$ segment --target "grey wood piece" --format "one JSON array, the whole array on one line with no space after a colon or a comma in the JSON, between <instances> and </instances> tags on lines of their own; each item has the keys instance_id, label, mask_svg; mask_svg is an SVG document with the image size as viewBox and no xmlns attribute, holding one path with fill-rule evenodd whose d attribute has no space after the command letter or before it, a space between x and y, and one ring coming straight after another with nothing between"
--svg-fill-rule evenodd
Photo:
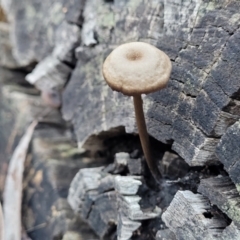
<instances>
[{"instance_id":1,"label":"grey wood piece","mask_svg":"<svg viewBox=\"0 0 240 240\"><path fill-rule=\"evenodd\" d=\"M140 176L135 176L131 175L125 176L119 175L125 171L122 168L122 164L127 164L128 160L131 157L126 153L117 153L115 156L114 168L117 174L111 174L106 171L113 169L108 167L91 168L81 169L74 178L70 186L68 197L68 201L74 212L80 215L82 219L90 225L90 226L101 239L112 239L114 232L114 230L117 226L117 236L119 240L129 240L133 234L141 225L143 220L153 219L159 217L162 212L160 208L154 205L146 199L144 199L144 207L142 202L144 197L141 194L140 188L145 184L143 180ZM117 170L118 167L121 170Z\"/></svg>"},{"instance_id":2,"label":"grey wood piece","mask_svg":"<svg viewBox=\"0 0 240 240\"><path fill-rule=\"evenodd\" d=\"M168 229L163 229L165 230L160 230L158 231L156 236L156 240L176 240L176 238L175 234Z\"/></svg>"},{"instance_id":3,"label":"grey wood piece","mask_svg":"<svg viewBox=\"0 0 240 240\"><path fill-rule=\"evenodd\" d=\"M239 227L238 227L232 222L229 226L225 228L221 237L222 240L228 239L231 240L236 240L240 239L240 232Z\"/></svg>"},{"instance_id":4,"label":"grey wood piece","mask_svg":"<svg viewBox=\"0 0 240 240\"><path fill-rule=\"evenodd\" d=\"M211 209L210 201L205 197L199 194L195 194L188 190L186 191L178 191L175 196L167 210L163 213L162 218L168 228L176 235L176 239L208 240L219 239L222 235L223 229L227 227L227 223L225 219L219 215L215 214ZM209 218L208 216L209 212L212 216Z\"/></svg>"},{"instance_id":5,"label":"grey wood piece","mask_svg":"<svg viewBox=\"0 0 240 240\"><path fill-rule=\"evenodd\" d=\"M236 226L239 227L240 225L240 196L234 184L229 177L218 176L213 178L202 179L198 188L198 192L205 196L210 200L211 204L213 204L217 206L222 211L227 214L229 218L233 221Z\"/></svg>"},{"instance_id":6,"label":"grey wood piece","mask_svg":"<svg viewBox=\"0 0 240 240\"><path fill-rule=\"evenodd\" d=\"M163 50L170 56L173 66L170 82L167 88L144 97L144 106L149 134L163 143L172 144L172 148L191 166L203 166L207 164L214 164L219 161L214 152L221 137L229 127L237 121L240 115L238 94L240 87L238 79L239 71L239 60L238 55L240 43L239 38L240 32L238 26L240 18L237 10L240 6L239 0L213 2L197 0L180 2L172 1L154 0L148 1L142 0L137 2L120 0L116 2L107 1L87 2L83 15L88 16L83 23L82 30L82 42L76 53L78 60L77 64L63 94L63 106L62 111L64 119L69 120L73 123L79 145L83 144L90 136L120 126L124 126L127 132L136 132L132 99L112 91L105 83L101 73L102 63L112 49L122 43L130 41L141 41L148 42Z\"/></svg>"},{"instance_id":7,"label":"grey wood piece","mask_svg":"<svg viewBox=\"0 0 240 240\"><path fill-rule=\"evenodd\" d=\"M240 121L237 121L236 123L227 129L227 130L221 139L217 147L216 154L219 159L224 166L225 170L228 172L231 179L235 184L238 191L240 192L240 177L239 173L240 169L240 160L239 162L240 156Z\"/></svg>"},{"instance_id":8,"label":"grey wood piece","mask_svg":"<svg viewBox=\"0 0 240 240\"><path fill-rule=\"evenodd\" d=\"M123 214L124 213L119 212L118 215L118 221L117 230L118 240L127 240L131 239L132 235L132 233L138 229L141 225L141 222L137 221L130 220L130 219Z\"/></svg>"},{"instance_id":9,"label":"grey wood piece","mask_svg":"<svg viewBox=\"0 0 240 240\"><path fill-rule=\"evenodd\" d=\"M117 223L117 196L114 190L113 185L114 181L111 175L103 172L103 167L97 168L90 168L82 169L77 173L72 182L70 186L68 197L68 201L74 212L78 213L84 221L88 223L88 224L100 238L105 238L110 236L114 227Z\"/></svg>"},{"instance_id":10,"label":"grey wood piece","mask_svg":"<svg viewBox=\"0 0 240 240\"><path fill-rule=\"evenodd\" d=\"M69 28L77 28L77 22L82 16L82 10L84 6L84 1L78 0L70 0L72 1L60 0L41 1L35 0L1 0L1 4L11 25L11 38L14 50L14 56L20 66L27 66L33 63L41 61L48 56L59 43L59 41L63 36L65 40L61 43L64 47L62 50L63 52L67 50L69 45L74 37L74 32L69 33ZM69 21L72 25L67 28L65 28Z\"/></svg>"},{"instance_id":11,"label":"grey wood piece","mask_svg":"<svg viewBox=\"0 0 240 240\"><path fill-rule=\"evenodd\" d=\"M74 49L80 44L80 28L64 21L58 27L55 32L55 41L53 49L50 53L37 64L33 71L26 76L26 80L31 84L35 85L36 88L42 91L50 91L54 89L59 93L60 97L63 88L69 78L70 74L75 63Z\"/></svg>"}]
</instances>

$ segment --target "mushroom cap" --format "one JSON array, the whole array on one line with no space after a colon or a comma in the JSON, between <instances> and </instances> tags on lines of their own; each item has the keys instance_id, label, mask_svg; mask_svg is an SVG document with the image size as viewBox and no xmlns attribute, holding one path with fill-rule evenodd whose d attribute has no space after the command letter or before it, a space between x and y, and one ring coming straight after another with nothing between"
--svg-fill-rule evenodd
<instances>
[{"instance_id":1,"label":"mushroom cap","mask_svg":"<svg viewBox=\"0 0 240 240\"><path fill-rule=\"evenodd\" d=\"M153 46L149 44L141 42L132 42L121 45L114 49L106 59L103 65L103 75L106 81L111 88L126 95L132 96L144 93L146 94L152 92L159 90L165 87L169 79L172 67L171 62L169 58L164 52Z\"/></svg>"}]
</instances>

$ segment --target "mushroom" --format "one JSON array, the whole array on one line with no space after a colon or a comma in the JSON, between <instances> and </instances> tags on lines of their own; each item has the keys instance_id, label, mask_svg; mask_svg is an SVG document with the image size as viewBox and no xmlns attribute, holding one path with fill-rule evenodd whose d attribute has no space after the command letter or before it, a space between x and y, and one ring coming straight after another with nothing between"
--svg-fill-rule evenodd
<instances>
[{"instance_id":1,"label":"mushroom","mask_svg":"<svg viewBox=\"0 0 240 240\"><path fill-rule=\"evenodd\" d=\"M172 67L169 57L163 52L157 48L149 44L141 42L132 42L121 45L114 49L106 59L103 65L103 75L108 85L114 90L133 97L134 106L137 126L144 155L150 170L156 181L160 181L161 174L157 166L157 163L152 159L149 144L149 137L147 131L146 124L144 116L142 99L141 94L145 94L157 91L165 87L169 79Z\"/></svg>"}]
</instances>

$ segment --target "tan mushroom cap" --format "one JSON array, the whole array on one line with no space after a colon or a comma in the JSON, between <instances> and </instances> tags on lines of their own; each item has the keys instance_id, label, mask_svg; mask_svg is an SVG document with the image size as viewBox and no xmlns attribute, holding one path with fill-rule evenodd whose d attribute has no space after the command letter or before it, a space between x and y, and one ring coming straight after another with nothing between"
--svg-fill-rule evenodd
<instances>
[{"instance_id":1,"label":"tan mushroom cap","mask_svg":"<svg viewBox=\"0 0 240 240\"><path fill-rule=\"evenodd\" d=\"M172 67L171 62L168 56L163 52L157 48L149 44L141 42L132 42L121 45L112 51L105 61L103 65L103 75L105 79L108 84L112 89L124 93L122 94L133 96L138 94L154 92L161 89L165 87L169 79Z\"/></svg>"}]
</instances>

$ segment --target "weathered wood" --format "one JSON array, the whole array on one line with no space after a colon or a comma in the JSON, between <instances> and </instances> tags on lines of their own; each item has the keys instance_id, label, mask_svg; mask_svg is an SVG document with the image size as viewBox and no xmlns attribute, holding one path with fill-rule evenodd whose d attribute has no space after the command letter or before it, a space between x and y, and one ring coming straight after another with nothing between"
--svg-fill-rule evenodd
<instances>
[{"instance_id":1,"label":"weathered wood","mask_svg":"<svg viewBox=\"0 0 240 240\"><path fill-rule=\"evenodd\" d=\"M18 240L21 238L22 226L22 218L21 214L22 210L22 190L23 174L24 170L25 160L27 156L29 145L31 141L34 130L38 122L34 120L28 128L15 150L9 164L8 173L6 179L6 181L3 198L4 206L3 210L4 214L5 229L4 234L4 239L9 240ZM14 228L11 227L14 226Z\"/></svg>"},{"instance_id":2,"label":"weathered wood","mask_svg":"<svg viewBox=\"0 0 240 240\"><path fill-rule=\"evenodd\" d=\"M117 227L117 231L118 239L122 240L126 240L130 239L134 232L140 227L143 220L159 217L161 213L161 209L152 203L153 199L148 198L143 195L146 191L147 187L140 176L124 176L107 173L107 171L114 169L115 174L125 173L126 171L122 166L128 163L129 154L123 153L118 153L115 157L115 168L110 167L103 168L81 169L72 181L69 192L68 200L73 210L81 216L101 238L111 239L112 230ZM145 188L145 191L140 191L141 187ZM119 169L117 172L117 166Z\"/></svg>"},{"instance_id":3,"label":"weathered wood","mask_svg":"<svg viewBox=\"0 0 240 240\"><path fill-rule=\"evenodd\" d=\"M105 85L101 73L102 62L112 49L123 42L134 41L142 41L151 43L166 52L172 60L173 70L169 85L165 90L146 96L144 100L148 131L156 139L167 144L191 166L204 166L208 164L219 164L219 158L238 189L238 173L239 147L237 143L239 134L238 121L240 114L239 51L240 47L239 12L240 2L236 0L206 1L200 0L187 1L141 0L97 1L73 0L69 1L61 0L42 1L34 0L0 0L9 21L11 40L18 66L28 66L36 62L40 63L26 78L42 91L61 89L57 94L61 99L61 90L71 75L70 81L64 91L62 113L65 119L73 123L79 147L83 146L89 138L100 138L92 146L94 153L97 148L102 150L104 137L95 136L101 133L107 138L120 126L122 134L124 127L128 133L136 133L135 120L133 114L133 107L130 99L118 93L114 93ZM152 189L142 190L146 185L145 181L150 182L146 169L141 159L125 159L116 158L113 164L92 175L101 176L97 179L88 172L76 181L74 186L77 190L72 196L71 204L99 235L115 238L114 228L118 225L119 237L129 238L133 232L138 236L144 238L144 229L148 224L137 219L143 219L146 210L146 216L153 216L156 205L163 209L167 207L178 188L196 190L200 176L208 177L214 175L222 167L204 168L184 168L181 157L165 155L155 159L164 163L160 165L169 180L161 186L161 192L155 192L156 186ZM65 199L70 178L61 178L61 174L69 170L74 176L76 168L90 166L78 164L68 165L61 157L61 164L57 157L53 157L52 151L55 147L45 139L37 137L34 143L34 175L30 182L37 190L30 188L27 197L38 203L47 197L46 193L41 197L42 184L39 183L45 172L51 189L58 190L50 197L58 199L56 204L50 201L52 207L50 229L56 222L61 226L48 230L55 236L60 232L66 238L72 234L72 230L66 230L66 222L70 218L52 217L66 213L75 216L67 206ZM207 199L186 194L180 198L178 193L172 203L179 197L184 207L191 210L181 218L184 227L169 229L175 233L177 240L181 237L189 239L216 239L215 232L220 239L238 239L239 232L235 224L226 225L220 211L216 210L220 217L216 219ZM21 127L14 123L14 129L19 129L18 133L23 131L27 121L43 110L42 104L38 109L39 95L21 94L10 86L5 86L3 90L4 96L11 104L10 111ZM41 225L44 217L40 215L29 224L32 233L48 227ZM197 201L202 207L208 209L214 216L210 220L208 211L204 217L204 208L200 211L201 220L194 215L195 207L191 200ZM63 127L57 111L54 111L51 122L59 126L64 137L70 132ZM92 186L85 182L79 199L79 180L90 179ZM117 216L114 201L125 207L121 215ZM40 167L37 163L44 151L50 152ZM227 213L233 222L237 222L237 212ZM221 193L222 201L233 193L222 194L222 188L215 187ZM0 111L0 126L6 118L5 111ZM32 220L34 215L32 210L27 209L27 216ZM56 131L48 126L44 136ZM206 225L206 221L215 226L211 231ZM74 50L77 57L77 65L73 72L75 61ZM130 221L132 225L130 229L126 230L126 224ZM131 189L125 184L130 177ZM120 177L122 183L113 174L125 175ZM149 193L152 205L146 200ZM170 232L163 230L158 225L164 235ZM88 155L87 160L91 162L93 158ZM137 193L137 181L141 182ZM15 130L12 139L17 139ZM21 114L16 113L19 109L23 109ZM115 186L123 193L117 193ZM212 202L219 200L216 195ZM45 127L50 123L45 119ZM40 225L31 225L34 221ZM216 230L216 226L224 229ZM176 217L167 220L174 221ZM194 219L193 225L189 219ZM193 179L190 177L194 170ZM50 212L48 205L46 212ZM40 147L39 153L35 150ZM64 211L62 205L68 210Z\"/></svg>"},{"instance_id":4,"label":"weathered wood","mask_svg":"<svg viewBox=\"0 0 240 240\"><path fill-rule=\"evenodd\" d=\"M65 84L68 79L73 67L75 63L74 50L79 44L79 39L80 35L79 31L79 27L70 24L66 22L62 22L56 30L55 37L56 39L54 47L51 54L44 58L35 68L32 73L31 73L26 76L26 80L30 83L34 85L42 91L48 91L52 89L62 90Z\"/></svg>"},{"instance_id":5,"label":"weathered wood","mask_svg":"<svg viewBox=\"0 0 240 240\"><path fill-rule=\"evenodd\" d=\"M210 203L208 199L199 194L195 194L190 191L178 191L170 205L164 213L163 212L162 218L171 231L175 233L177 239L213 239L217 239L221 238L221 234L223 230L227 225L226 220L221 216L212 211Z\"/></svg>"},{"instance_id":6,"label":"weathered wood","mask_svg":"<svg viewBox=\"0 0 240 240\"><path fill-rule=\"evenodd\" d=\"M126 176L116 176L114 179L114 187L117 192L123 195L136 195L139 189L139 185L140 187L142 185L141 178L142 177Z\"/></svg>"},{"instance_id":7,"label":"weathered wood","mask_svg":"<svg viewBox=\"0 0 240 240\"><path fill-rule=\"evenodd\" d=\"M176 237L173 232L172 233L169 229L166 229L158 231L156 236L156 240L176 240Z\"/></svg>"},{"instance_id":8,"label":"weathered wood","mask_svg":"<svg viewBox=\"0 0 240 240\"><path fill-rule=\"evenodd\" d=\"M12 45L10 39L9 33L10 29L10 25L8 23L0 21L0 57L1 55L0 62L0 66L3 66L9 68L17 68L19 67L17 63L12 54ZM1 10L1 5L0 7L0 12ZM1 12L0 14L1 16Z\"/></svg>"},{"instance_id":9,"label":"weathered wood","mask_svg":"<svg viewBox=\"0 0 240 240\"><path fill-rule=\"evenodd\" d=\"M140 201L142 200L142 196L138 194L139 189L143 184L140 178L135 176L116 176L114 180L115 180L115 190L119 193L117 194L118 204L118 218L117 231L119 240L129 240L133 236L135 231L142 225L142 220L153 219L160 216L161 212L162 212L160 208L156 206L154 208L145 202L145 208L141 205Z\"/></svg>"},{"instance_id":10,"label":"weathered wood","mask_svg":"<svg viewBox=\"0 0 240 240\"><path fill-rule=\"evenodd\" d=\"M183 177L188 173L189 169L189 167L187 163L178 155L174 153L167 151L166 151L163 156L162 161L162 166L163 170L162 171L167 178L170 179L175 180L179 178Z\"/></svg>"},{"instance_id":11,"label":"weathered wood","mask_svg":"<svg viewBox=\"0 0 240 240\"><path fill-rule=\"evenodd\" d=\"M231 220L233 220L234 224L238 227L240 226L240 209L239 205L240 201L240 196L235 186L229 177L224 177L220 176L214 178L202 179L198 188L198 192L199 192L208 198L208 199L212 202L210 203L215 205L225 213L226 213Z\"/></svg>"},{"instance_id":12,"label":"weathered wood","mask_svg":"<svg viewBox=\"0 0 240 240\"><path fill-rule=\"evenodd\" d=\"M75 37L73 33L69 35L64 35L68 33L64 27L67 25L65 18L66 14L67 14L69 20L72 19L71 23L81 18L82 14L81 10L83 7L84 1L64 1L66 0L48 1L40 2L36 0L21 1L11 0L1 0L2 6L12 27L11 28L11 36L14 46L14 56L19 64L23 66L27 66L35 62L39 62L50 54L53 50L53 49L59 45L59 39L61 42L61 35L69 40L64 43L66 48L62 50L64 51L68 50L67 45L71 45L71 40ZM77 26L72 26L73 28L77 28Z\"/></svg>"},{"instance_id":13,"label":"weathered wood","mask_svg":"<svg viewBox=\"0 0 240 240\"><path fill-rule=\"evenodd\" d=\"M63 101L63 114L64 118L73 122L80 146L90 135L119 126L125 126L127 132L136 132L131 100L118 93L113 93L105 84L101 75L101 67L104 59L113 47L123 42L138 40L152 43L170 55L173 65L173 70L170 82L166 89L146 97L145 104L145 110L147 114L147 124L149 133L157 139L165 143L172 143L172 148L192 166L203 166L207 163L216 163L215 149L218 143L219 139L229 126L239 119L239 107L237 95L240 85L237 79L239 60L235 53L239 51L239 31L238 26L239 16L237 10L240 2L232 0L210 3L199 0L193 2L159 1L146 1L142 0L137 3L133 1L103 2L97 2L87 1L84 13L86 18L83 24L82 39L82 45L77 51L78 63L64 92ZM227 74L233 71L235 74ZM234 104L234 108L230 107Z\"/></svg>"},{"instance_id":14,"label":"weathered wood","mask_svg":"<svg viewBox=\"0 0 240 240\"><path fill-rule=\"evenodd\" d=\"M227 227L225 228L221 237L222 240L228 239L231 240L238 240L240 237L240 232L239 228L234 225L234 223L232 223Z\"/></svg>"},{"instance_id":15,"label":"weathered wood","mask_svg":"<svg viewBox=\"0 0 240 240\"><path fill-rule=\"evenodd\" d=\"M90 169L86 168L79 171L78 173L74 178L72 182L69 190L68 201L72 208L76 213L80 213L80 215L91 227L101 238L110 237L111 231L113 227L117 225L117 203L116 192L113 191L113 176L109 178L109 174L102 172L103 168L94 168ZM111 184L105 184L102 182L106 182L106 177ZM102 188L99 187L101 184ZM103 191L100 190L103 189Z\"/></svg>"},{"instance_id":16,"label":"weathered wood","mask_svg":"<svg viewBox=\"0 0 240 240\"><path fill-rule=\"evenodd\" d=\"M228 128L228 129L221 139L217 147L216 153L220 161L223 163L224 167L229 174L230 177L235 184L238 191L240 192L240 178L239 174L240 168L240 160L239 162L240 156L240 144L239 146L240 138L240 121L239 121L235 123L235 124Z\"/></svg>"},{"instance_id":17,"label":"weathered wood","mask_svg":"<svg viewBox=\"0 0 240 240\"><path fill-rule=\"evenodd\" d=\"M114 163L113 163L109 165L108 166L105 170L106 171L112 173L117 174L122 172L128 168L128 162L131 160L129 154L124 152L120 152L122 153L116 153L114 159Z\"/></svg>"},{"instance_id":18,"label":"weathered wood","mask_svg":"<svg viewBox=\"0 0 240 240\"><path fill-rule=\"evenodd\" d=\"M86 152L81 152L72 141L72 135L70 130L54 125L50 126L45 123L36 129L32 143L30 156L25 171L23 206L23 223L27 233L32 239L53 239L59 236L64 236L69 231L74 231L84 239L95 239L95 235L86 224L79 219L78 215L73 212L67 201L68 189L73 178L79 169L87 167L94 167L105 164L100 159L96 162L90 158Z\"/></svg>"},{"instance_id":19,"label":"weathered wood","mask_svg":"<svg viewBox=\"0 0 240 240\"><path fill-rule=\"evenodd\" d=\"M148 209L149 206L144 209L140 206L140 202L141 198L137 193L139 189L139 188L142 184L139 177L129 176L117 176L114 178L115 182L115 190L121 195L118 195L118 199L119 211L125 213L123 214L132 220L144 220L158 217L161 213L161 209L157 207Z\"/></svg>"},{"instance_id":20,"label":"weathered wood","mask_svg":"<svg viewBox=\"0 0 240 240\"><path fill-rule=\"evenodd\" d=\"M213 239L219 239L226 240L224 239L233 240L238 240L240 237L240 232L238 228L233 224L235 223L232 223L224 229L222 233L221 237L215 238ZM176 235L168 229L166 229L158 231L156 236L156 240L173 240L178 239L180 238L176 238ZM203 236L200 235L196 236L199 237L196 239L206 239L201 237Z\"/></svg>"},{"instance_id":21,"label":"weathered wood","mask_svg":"<svg viewBox=\"0 0 240 240\"><path fill-rule=\"evenodd\" d=\"M2 0L2 4L11 25L10 32L13 47L14 51L13 52L14 58L12 62L19 67L26 67L36 63L36 62L40 62L36 67L33 72L26 76L26 80L35 85L39 90L44 91L56 90L60 96L62 90L69 77L75 62L74 49L80 44L80 28L76 24L80 22L81 21L82 11L84 5L84 1L67 1L63 0L53 1L49 1L38 3L38 0L18 1L13 0L9 1ZM67 19L72 23L67 23ZM12 57L9 53L7 57ZM42 18L42 22L38 20Z\"/></svg>"}]
</instances>

